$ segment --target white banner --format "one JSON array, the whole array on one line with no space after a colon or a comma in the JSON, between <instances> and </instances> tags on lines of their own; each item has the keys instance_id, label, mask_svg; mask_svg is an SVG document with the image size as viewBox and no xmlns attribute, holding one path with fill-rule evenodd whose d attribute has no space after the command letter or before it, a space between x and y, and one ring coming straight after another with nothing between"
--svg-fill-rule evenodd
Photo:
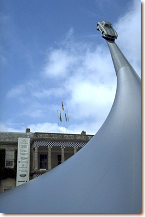
<instances>
[{"instance_id":1,"label":"white banner","mask_svg":"<svg viewBox=\"0 0 145 217\"><path fill-rule=\"evenodd\" d=\"M29 181L30 162L30 138L18 138L18 147L17 164L17 173L16 182L16 186L18 186L25 183Z\"/></svg>"}]
</instances>

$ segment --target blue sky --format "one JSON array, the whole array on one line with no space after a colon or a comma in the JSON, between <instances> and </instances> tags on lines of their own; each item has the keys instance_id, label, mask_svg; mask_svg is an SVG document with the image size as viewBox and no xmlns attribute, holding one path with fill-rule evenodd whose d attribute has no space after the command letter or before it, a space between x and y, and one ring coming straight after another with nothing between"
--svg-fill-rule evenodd
<instances>
[{"instance_id":1,"label":"blue sky","mask_svg":"<svg viewBox=\"0 0 145 217\"><path fill-rule=\"evenodd\" d=\"M117 31L119 36L116 42L140 76L140 33L140 1L136 0L100 0L42 0L12 0L1 0L0 23L1 23L0 50L0 96L1 100L0 113L0 131L25 131L25 128L30 127L31 131L75 133L80 133L83 129L88 133L95 133L105 120L111 108L114 99L116 87L116 77L110 54L105 41L96 29L96 22L104 20L110 21L114 26ZM64 103L64 107L69 116L69 123L64 121L60 124L58 120L58 114L57 110L60 110L62 100Z\"/></svg>"}]
</instances>

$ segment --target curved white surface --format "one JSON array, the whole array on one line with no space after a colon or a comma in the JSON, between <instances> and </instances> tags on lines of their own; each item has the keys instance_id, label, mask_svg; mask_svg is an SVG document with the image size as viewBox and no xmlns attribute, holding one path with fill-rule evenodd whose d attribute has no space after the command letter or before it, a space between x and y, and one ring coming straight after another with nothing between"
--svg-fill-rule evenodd
<instances>
[{"instance_id":1,"label":"curved white surface","mask_svg":"<svg viewBox=\"0 0 145 217\"><path fill-rule=\"evenodd\" d=\"M6 213L137 213L141 211L141 84L139 78L133 69L129 64L115 43L107 42L109 46L117 74L117 87L116 96L111 111L102 127L94 137L90 140L88 144L72 157L56 168L38 178L34 179L28 183L20 186L11 191L0 194L0 211Z\"/></svg>"}]
</instances>

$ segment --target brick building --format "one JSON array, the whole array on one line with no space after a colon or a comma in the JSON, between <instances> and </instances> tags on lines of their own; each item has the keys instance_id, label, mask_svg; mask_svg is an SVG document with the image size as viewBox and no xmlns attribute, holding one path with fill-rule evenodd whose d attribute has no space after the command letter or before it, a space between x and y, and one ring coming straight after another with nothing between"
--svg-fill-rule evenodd
<instances>
[{"instance_id":1,"label":"brick building","mask_svg":"<svg viewBox=\"0 0 145 217\"><path fill-rule=\"evenodd\" d=\"M18 138L30 138L30 169L29 178L30 180L52 169L58 165L62 163L82 148L94 135L86 135L86 132L84 131L80 134L72 134L50 133L43 133L37 132L31 134L30 129L26 129L26 133L16 133L6 132L0 133L0 192L2 192L15 187L16 185L17 161Z\"/></svg>"}]
</instances>

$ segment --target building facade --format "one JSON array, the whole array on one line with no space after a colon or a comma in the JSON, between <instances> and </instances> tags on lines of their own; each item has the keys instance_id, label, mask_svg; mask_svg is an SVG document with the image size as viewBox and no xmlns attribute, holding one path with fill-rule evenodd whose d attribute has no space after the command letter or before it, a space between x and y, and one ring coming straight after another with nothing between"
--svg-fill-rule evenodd
<instances>
[{"instance_id":1,"label":"building facade","mask_svg":"<svg viewBox=\"0 0 145 217\"><path fill-rule=\"evenodd\" d=\"M13 188L16 186L17 166L18 144L18 138L30 138L30 161L29 178L30 180L41 175L46 172L49 171L69 158L77 152L84 146L88 143L88 142L94 135L86 135L86 132L84 131L80 134L72 134L50 133L43 133L37 132L31 134L30 129L26 129L26 133L0 133L0 193Z\"/></svg>"}]
</instances>

